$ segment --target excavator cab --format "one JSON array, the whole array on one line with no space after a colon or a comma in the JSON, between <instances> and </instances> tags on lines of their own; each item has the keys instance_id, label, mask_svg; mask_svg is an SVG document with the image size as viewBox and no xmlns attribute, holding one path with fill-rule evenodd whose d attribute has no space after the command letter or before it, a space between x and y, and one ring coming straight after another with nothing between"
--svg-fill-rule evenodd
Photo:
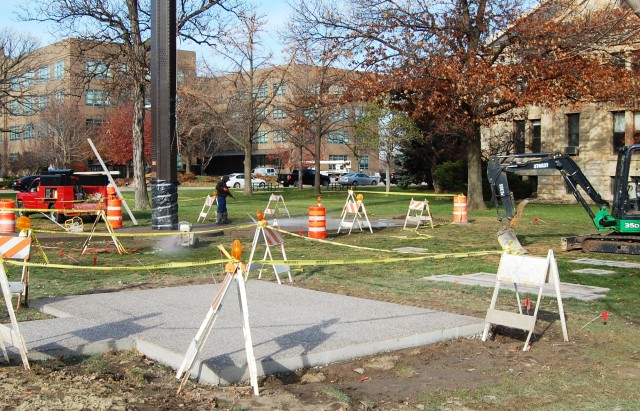
<instances>
[{"instance_id":1,"label":"excavator cab","mask_svg":"<svg viewBox=\"0 0 640 411\"><path fill-rule=\"evenodd\" d=\"M640 220L640 145L634 145L621 148L619 154L616 173L616 178L614 184L614 198L611 216L620 221L620 231L630 228L630 220ZM640 229L633 231L640 232Z\"/></svg>"}]
</instances>

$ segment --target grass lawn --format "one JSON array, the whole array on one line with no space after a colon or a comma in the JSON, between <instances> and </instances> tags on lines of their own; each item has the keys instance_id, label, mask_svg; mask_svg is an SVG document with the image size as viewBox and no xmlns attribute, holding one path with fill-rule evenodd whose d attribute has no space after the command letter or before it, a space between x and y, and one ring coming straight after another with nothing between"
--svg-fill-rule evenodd
<instances>
[{"instance_id":1,"label":"grass lawn","mask_svg":"<svg viewBox=\"0 0 640 411\"><path fill-rule=\"evenodd\" d=\"M330 241L320 243L298 236L284 236L288 260L343 260L345 264L292 267L295 286L438 309L483 317L489 305L492 289L424 281L422 277L441 274L466 274L480 272L496 272L499 258L496 233L499 228L495 210L473 211L468 214L469 225L452 225L453 198L428 196L436 227L415 231L389 228L343 235L328 234ZM173 240L162 232L141 236L123 236L118 238L130 253L119 255L113 248L108 237L93 237L89 245L90 252L81 256L81 247L87 236L71 235L49 239L43 231L55 229L49 220L33 215L32 224L50 263L72 265L78 269L59 269L42 266L32 267L30 299L145 286L166 286L218 278L222 273L222 263L202 264L220 259L219 244L229 249L233 239L240 239L244 246L244 258L248 258L253 228L238 230L224 226L225 235L202 236L197 247L167 247ZM575 269L587 267L572 261L583 257L638 262L638 257L561 251L560 237L593 233L597 231L580 205L529 204L525 209L516 231L522 244L534 255L544 256L552 248L558 261L561 281L611 288L604 299L590 303L564 299L570 337L590 343L580 349L581 361L597 363L603 370L613 372L620 367L630 367L637 375L640 365L640 331L637 325L640 315L638 268L612 268L615 274L603 276L573 273ZM637 389L622 377L595 381L588 377L553 369L553 374L536 381L519 382L506 378L500 383L476 392L459 392L461 398L470 398L488 408L501 405L481 398L504 398L502 405L509 407L513 398L543 393L551 398L549 409L572 409L576 398L562 394L564 390L580 390L587 400L594 397L594 409L614 409L616 398L625 398L630 410L640 405ZM410 198L423 199L427 193L416 189L386 195L382 188L367 188L362 191L369 218L393 218L403 221ZM270 192L257 192L247 197L239 190L233 190L237 200L228 200L229 217L236 223L250 223L251 217L267 205ZM195 223L209 189L181 188L179 192L179 220ZM309 207L318 204L310 189L299 190L292 188L279 190L292 216L307 217ZM327 191L320 196L330 218L338 218L347 196L347 191ZM410 255L393 252L398 247L417 247L425 249L432 257L421 261L396 260ZM492 254L456 259L450 254L493 250ZM149 226L152 213L135 211L139 225ZM586 328L580 328L604 311L609 311L609 322L596 321ZM541 310L558 312L554 299L543 299ZM20 320L38 318L38 313L23 308L20 313ZM41 251L33 250L31 262L45 264ZM179 262L185 266L166 268L161 264ZM606 345L608 349L594 349L593 340ZM129 204L133 205L133 192L124 192ZM124 211L124 226L133 226ZM101 267L123 267L104 271L93 269ZM9 273L18 273L19 267L9 266ZM212 224L213 211L205 224ZM267 272L266 281L276 280ZM556 320L551 327L560 328Z\"/></svg>"}]
</instances>

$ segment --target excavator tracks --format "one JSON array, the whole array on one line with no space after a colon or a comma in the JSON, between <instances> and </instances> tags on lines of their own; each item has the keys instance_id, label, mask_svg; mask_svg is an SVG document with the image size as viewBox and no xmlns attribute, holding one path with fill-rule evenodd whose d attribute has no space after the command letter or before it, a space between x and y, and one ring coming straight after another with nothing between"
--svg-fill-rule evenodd
<instances>
[{"instance_id":1,"label":"excavator tracks","mask_svg":"<svg viewBox=\"0 0 640 411\"><path fill-rule=\"evenodd\" d=\"M611 235L591 235L576 237L563 238L563 247L565 251L580 249L584 252L589 253L594 252L633 255L640 255L640 236L616 235Z\"/></svg>"}]
</instances>

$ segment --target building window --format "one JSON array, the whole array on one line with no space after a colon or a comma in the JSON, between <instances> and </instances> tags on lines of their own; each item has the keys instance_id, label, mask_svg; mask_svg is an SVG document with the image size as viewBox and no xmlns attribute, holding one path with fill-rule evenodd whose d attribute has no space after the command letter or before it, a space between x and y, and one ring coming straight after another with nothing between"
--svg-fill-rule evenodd
<instances>
[{"instance_id":1,"label":"building window","mask_svg":"<svg viewBox=\"0 0 640 411\"><path fill-rule=\"evenodd\" d=\"M180 85L184 84L185 78L185 74L182 70L178 69L176 71L176 81L178 85Z\"/></svg>"},{"instance_id":2,"label":"building window","mask_svg":"<svg viewBox=\"0 0 640 411\"><path fill-rule=\"evenodd\" d=\"M624 111L619 111L617 112L613 112L613 136L612 141L613 153L616 154L620 148L625 145L626 123L626 117Z\"/></svg>"},{"instance_id":3,"label":"building window","mask_svg":"<svg viewBox=\"0 0 640 411\"><path fill-rule=\"evenodd\" d=\"M286 135L284 130L276 130L274 131L273 132L273 143L284 143L286 140Z\"/></svg>"},{"instance_id":4,"label":"building window","mask_svg":"<svg viewBox=\"0 0 640 411\"><path fill-rule=\"evenodd\" d=\"M90 76L94 78L103 79L112 77L111 69L107 64L103 62L93 61L86 61L86 73Z\"/></svg>"},{"instance_id":5,"label":"building window","mask_svg":"<svg viewBox=\"0 0 640 411\"><path fill-rule=\"evenodd\" d=\"M18 78L13 78L10 80L11 86L11 90L14 91L19 91L20 89L20 79Z\"/></svg>"},{"instance_id":6,"label":"building window","mask_svg":"<svg viewBox=\"0 0 640 411\"><path fill-rule=\"evenodd\" d=\"M267 119L268 115L268 109L266 108L261 109L263 110L258 109L256 112L256 120L260 121L264 121Z\"/></svg>"},{"instance_id":7,"label":"building window","mask_svg":"<svg viewBox=\"0 0 640 411\"><path fill-rule=\"evenodd\" d=\"M369 157L367 156L363 156L359 158L359 166L361 171L370 169L369 168Z\"/></svg>"},{"instance_id":8,"label":"building window","mask_svg":"<svg viewBox=\"0 0 640 411\"><path fill-rule=\"evenodd\" d=\"M268 131L257 131L254 138L254 143L257 144L267 144L268 142Z\"/></svg>"},{"instance_id":9,"label":"building window","mask_svg":"<svg viewBox=\"0 0 640 411\"><path fill-rule=\"evenodd\" d=\"M45 83L50 81L50 68L49 66L45 66L38 69L38 83Z\"/></svg>"},{"instance_id":10,"label":"building window","mask_svg":"<svg viewBox=\"0 0 640 411\"><path fill-rule=\"evenodd\" d=\"M33 139L35 134L34 131L34 125L32 124L28 124L23 127L23 140L26 140Z\"/></svg>"},{"instance_id":11,"label":"building window","mask_svg":"<svg viewBox=\"0 0 640 411\"><path fill-rule=\"evenodd\" d=\"M328 138L328 143L331 144L348 144L349 142L349 138L347 132L343 131L336 131L338 132L333 132L329 133Z\"/></svg>"},{"instance_id":12,"label":"building window","mask_svg":"<svg viewBox=\"0 0 640 411\"><path fill-rule=\"evenodd\" d=\"M57 102L63 102L64 96L64 92L62 91L56 91L54 94L54 98L55 98Z\"/></svg>"},{"instance_id":13,"label":"building window","mask_svg":"<svg viewBox=\"0 0 640 411\"><path fill-rule=\"evenodd\" d=\"M40 111L45 110L49 103L49 96L47 95L40 95L42 96L38 96L37 104L39 112Z\"/></svg>"},{"instance_id":14,"label":"building window","mask_svg":"<svg viewBox=\"0 0 640 411\"><path fill-rule=\"evenodd\" d=\"M640 112L634 112L634 118L633 135L633 139L632 144L640 143Z\"/></svg>"},{"instance_id":15,"label":"building window","mask_svg":"<svg viewBox=\"0 0 640 411\"><path fill-rule=\"evenodd\" d=\"M347 120L349 116L349 114L347 110L343 108L344 109L339 109L332 113L331 112L330 119L332 121L338 121Z\"/></svg>"},{"instance_id":16,"label":"building window","mask_svg":"<svg viewBox=\"0 0 640 411\"><path fill-rule=\"evenodd\" d=\"M272 114L272 118L275 119L284 119L286 118L286 114L284 110L281 108L277 108L277 107L273 109Z\"/></svg>"},{"instance_id":17,"label":"building window","mask_svg":"<svg viewBox=\"0 0 640 411\"><path fill-rule=\"evenodd\" d=\"M579 113L575 114L567 114L567 128L568 146L577 147L579 146L579 136L580 114Z\"/></svg>"},{"instance_id":18,"label":"building window","mask_svg":"<svg viewBox=\"0 0 640 411\"><path fill-rule=\"evenodd\" d=\"M28 115L33 114L35 111L35 97L33 96L28 96L30 97L25 97L23 101L23 114Z\"/></svg>"},{"instance_id":19,"label":"building window","mask_svg":"<svg viewBox=\"0 0 640 411\"><path fill-rule=\"evenodd\" d=\"M515 154L521 154L525 153L525 120L519 120L515 122L515 129L514 142Z\"/></svg>"},{"instance_id":20,"label":"building window","mask_svg":"<svg viewBox=\"0 0 640 411\"><path fill-rule=\"evenodd\" d=\"M531 152L537 153L542 151L541 142L541 120L531 120Z\"/></svg>"},{"instance_id":21,"label":"building window","mask_svg":"<svg viewBox=\"0 0 640 411\"><path fill-rule=\"evenodd\" d=\"M348 157L347 155L329 155L329 161L347 161ZM329 170L337 170L337 164L329 164L328 167Z\"/></svg>"},{"instance_id":22,"label":"building window","mask_svg":"<svg viewBox=\"0 0 640 411\"><path fill-rule=\"evenodd\" d=\"M263 99L267 97L268 95L268 85L265 84L261 86L254 90L254 97L261 99Z\"/></svg>"},{"instance_id":23,"label":"building window","mask_svg":"<svg viewBox=\"0 0 640 411\"><path fill-rule=\"evenodd\" d=\"M100 118L89 118L85 119L85 125L89 127L96 127L104 123L104 119Z\"/></svg>"},{"instance_id":24,"label":"building window","mask_svg":"<svg viewBox=\"0 0 640 411\"><path fill-rule=\"evenodd\" d=\"M9 113L12 115L19 115L20 113L20 105L18 101L14 99L9 102Z\"/></svg>"},{"instance_id":25,"label":"building window","mask_svg":"<svg viewBox=\"0 0 640 411\"><path fill-rule=\"evenodd\" d=\"M281 96L285 95L286 91L286 86L284 82L279 82L281 83L273 83L272 87L274 95L277 96Z\"/></svg>"},{"instance_id":26,"label":"building window","mask_svg":"<svg viewBox=\"0 0 640 411\"><path fill-rule=\"evenodd\" d=\"M59 61L54 63L53 70L53 79L55 80L59 80L63 78L64 78L64 61Z\"/></svg>"},{"instance_id":27,"label":"building window","mask_svg":"<svg viewBox=\"0 0 640 411\"><path fill-rule=\"evenodd\" d=\"M105 107L109 106L109 100L105 91L103 90L85 90L85 105L91 107Z\"/></svg>"},{"instance_id":28,"label":"building window","mask_svg":"<svg viewBox=\"0 0 640 411\"><path fill-rule=\"evenodd\" d=\"M9 154L9 157L10 161L14 162L18 160L19 158L19 153L13 152Z\"/></svg>"},{"instance_id":29,"label":"building window","mask_svg":"<svg viewBox=\"0 0 640 411\"><path fill-rule=\"evenodd\" d=\"M20 126L11 126L10 128L9 141L19 141L21 133Z\"/></svg>"},{"instance_id":30,"label":"building window","mask_svg":"<svg viewBox=\"0 0 640 411\"><path fill-rule=\"evenodd\" d=\"M25 88L28 88L33 86L35 81L34 80L35 75L33 71L32 71L25 73L23 83Z\"/></svg>"}]
</instances>

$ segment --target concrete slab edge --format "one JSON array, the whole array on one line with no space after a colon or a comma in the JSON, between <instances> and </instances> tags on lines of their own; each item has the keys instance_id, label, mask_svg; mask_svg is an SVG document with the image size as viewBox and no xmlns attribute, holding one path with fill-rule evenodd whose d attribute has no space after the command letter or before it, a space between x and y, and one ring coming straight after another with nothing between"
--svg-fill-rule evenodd
<instances>
[{"instance_id":1,"label":"concrete slab edge","mask_svg":"<svg viewBox=\"0 0 640 411\"><path fill-rule=\"evenodd\" d=\"M437 343L438 342L482 334L484 326L484 321L479 319L477 323L395 339L358 344L329 351L279 359L265 358L257 360L257 371L259 377L331 364L337 362L388 352ZM211 369L203 360L196 360L192 368L191 377L199 382L214 385L226 385L240 383L248 380L248 373L246 363L239 367L228 367L218 371ZM179 368L183 360L183 355L172 352L145 341L137 340L136 349L145 355L175 369Z\"/></svg>"}]
</instances>

